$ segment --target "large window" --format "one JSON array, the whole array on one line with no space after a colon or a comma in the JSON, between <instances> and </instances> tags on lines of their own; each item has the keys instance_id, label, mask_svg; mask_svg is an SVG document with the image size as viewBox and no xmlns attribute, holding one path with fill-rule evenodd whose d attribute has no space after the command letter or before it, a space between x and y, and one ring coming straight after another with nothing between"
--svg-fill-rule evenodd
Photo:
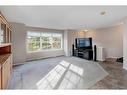
<instances>
[{"instance_id":1,"label":"large window","mask_svg":"<svg viewBox=\"0 0 127 95\"><path fill-rule=\"evenodd\" d=\"M47 33L41 32L43 33L39 32L28 32L27 35L27 48L28 52L36 51L47 50L51 50L62 49L62 34L60 33Z\"/></svg>"}]
</instances>

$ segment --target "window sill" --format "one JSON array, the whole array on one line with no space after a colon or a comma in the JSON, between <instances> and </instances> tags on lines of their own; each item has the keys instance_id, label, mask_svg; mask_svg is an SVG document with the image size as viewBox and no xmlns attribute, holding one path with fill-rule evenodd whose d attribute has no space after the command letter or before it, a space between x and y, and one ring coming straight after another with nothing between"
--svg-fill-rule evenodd
<instances>
[{"instance_id":1,"label":"window sill","mask_svg":"<svg viewBox=\"0 0 127 95\"><path fill-rule=\"evenodd\" d=\"M27 53L34 53L45 52L49 52L56 51L60 51L64 49L53 49L51 50L44 50L32 51L27 51Z\"/></svg>"}]
</instances>

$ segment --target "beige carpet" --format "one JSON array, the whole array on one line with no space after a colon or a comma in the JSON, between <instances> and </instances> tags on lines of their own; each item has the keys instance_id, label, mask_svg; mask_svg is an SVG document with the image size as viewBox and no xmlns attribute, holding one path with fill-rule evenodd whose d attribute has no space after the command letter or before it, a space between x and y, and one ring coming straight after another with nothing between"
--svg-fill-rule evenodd
<instances>
[{"instance_id":1,"label":"beige carpet","mask_svg":"<svg viewBox=\"0 0 127 95\"><path fill-rule=\"evenodd\" d=\"M41 60L27 62L23 65L18 66L14 68L12 77L9 83L8 89L87 89L89 88L99 81L106 77L108 74L97 62L89 61L87 61L87 60L74 57L55 57L57 58L52 58Z\"/></svg>"}]
</instances>

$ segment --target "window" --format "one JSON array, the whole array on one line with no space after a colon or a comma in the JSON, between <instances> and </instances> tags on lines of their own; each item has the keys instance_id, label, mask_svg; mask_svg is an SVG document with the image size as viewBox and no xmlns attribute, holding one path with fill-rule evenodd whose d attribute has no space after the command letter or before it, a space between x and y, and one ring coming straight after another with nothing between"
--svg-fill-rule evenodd
<instances>
[{"instance_id":1,"label":"window","mask_svg":"<svg viewBox=\"0 0 127 95\"><path fill-rule=\"evenodd\" d=\"M36 51L47 50L51 50L62 49L62 34L60 33L48 33L34 32L28 32L27 35L27 48L28 52Z\"/></svg>"}]
</instances>

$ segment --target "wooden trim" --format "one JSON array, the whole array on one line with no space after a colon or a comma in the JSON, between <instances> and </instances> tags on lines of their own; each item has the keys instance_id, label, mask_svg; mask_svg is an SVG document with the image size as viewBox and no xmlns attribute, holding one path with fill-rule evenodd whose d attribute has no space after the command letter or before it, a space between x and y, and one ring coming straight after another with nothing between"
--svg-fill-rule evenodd
<instances>
[{"instance_id":1,"label":"wooden trim","mask_svg":"<svg viewBox=\"0 0 127 95\"><path fill-rule=\"evenodd\" d=\"M3 47L0 48L0 55L7 54L11 53L11 45Z\"/></svg>"},{"instance_id":2,"label":"wooden trim","mask_svg":"<svg viewBox=\"0 0 127 95\"><path fill-rule=\"evenodd\" d=\"M12 27L11 26L5 18L1 12L0 10L0 21L1 29L3 30L4 34L3 33L4 37L4 43L10 43L11 41L11 35Z\"/></svg>"},{"instance_id":3,"label":"wooden trim","mask_svg":"<svg viewBox=\"0 0 127 95\"><path fill-rule=\"evenodd\" d=\"M1 72L2 76L1 74L2 78L2 89L6 89L8 84L9 79L10 79L11 70L10 66L11 68L11 62L10 58L11 60L11 55L9 54L5 55L2 57L6 60L2 60L4 61L2 65L2 74Z\"/></svg>"},{"instance_id":4,"label":"wooden trim","mask_svg":"<svg viewBox=\"0 0 127 95\"><path fill-rule=\"evenodd\" d=\"M4 16L0 10L0 17L2 21L8 25L11 30L12 27L10 23L9 25L9 23Z\"/></svg>"},{"instance_id":5,"label":"wooden trim","mask_svg":"<svg viewBox=\"0 0 127 95\"><path fill-rule=\"evenodd\" d=\"M11 34L9 34L10 40L9 38L9 43L11 43L12 39L12 32L11 29L9 33Z\"/></svg>"},{"instance_id":6,"label":"wooden trim","mask_svg":"<svg viewBox=\"0 0 127 95\"><path fill-rule=\"evenodd\" d=\"M10 40L11 42L11 34L12 30L11 29L11 25L10 25L2 14L0 10L0 26L1 26L0 28L3 30L4 34L4 43L0 44L0 89L6 89L8 84L8 81L10 77L12 70L12 57L11 53L12 53L11 45Z\"/></svg>"},{"instance_id":7,"label":"wooden trim","mask_svg":"<svg viewBox=\"0 0 127 95\"><path fill-rule=\"evenodd\" d=\"M4 64L11 54L3 54L5 55L0 55L0 66L1 68L3 64Z\"/></svg>"},{"instance_id":8,"label":"wooden trim","mask_svg":"<svg viewBox=\"0 0 127 95\"><path fill-rule=\"evenodd\" d=\"M6 37L7 41L5 42L9 43L10 41L9 42L10 37L9 33L10 35L10 31L8 27L6 27L7 31L6 29L6 35L7 33Z\"/></svg>"},{"instance_id":9,"label":"wooden trim","mask_svg":"<svg viewBox=\"0 0 127 95\"><path fill-rule=\"evenodd\" d=\"M11 43L6 43L4 44L0 44L0 48L3 47L5 47L11 45Z\"/></svg>"},{"instance_id":10,"label":"wooden trim","mask_svg":"<svg viewBox=\"0 0 127 95\"><path fill-rule=\"evenodd\" d=\"M2 67L0 67L0 89L2 89Z\"/></svg>"}]
</instances>

